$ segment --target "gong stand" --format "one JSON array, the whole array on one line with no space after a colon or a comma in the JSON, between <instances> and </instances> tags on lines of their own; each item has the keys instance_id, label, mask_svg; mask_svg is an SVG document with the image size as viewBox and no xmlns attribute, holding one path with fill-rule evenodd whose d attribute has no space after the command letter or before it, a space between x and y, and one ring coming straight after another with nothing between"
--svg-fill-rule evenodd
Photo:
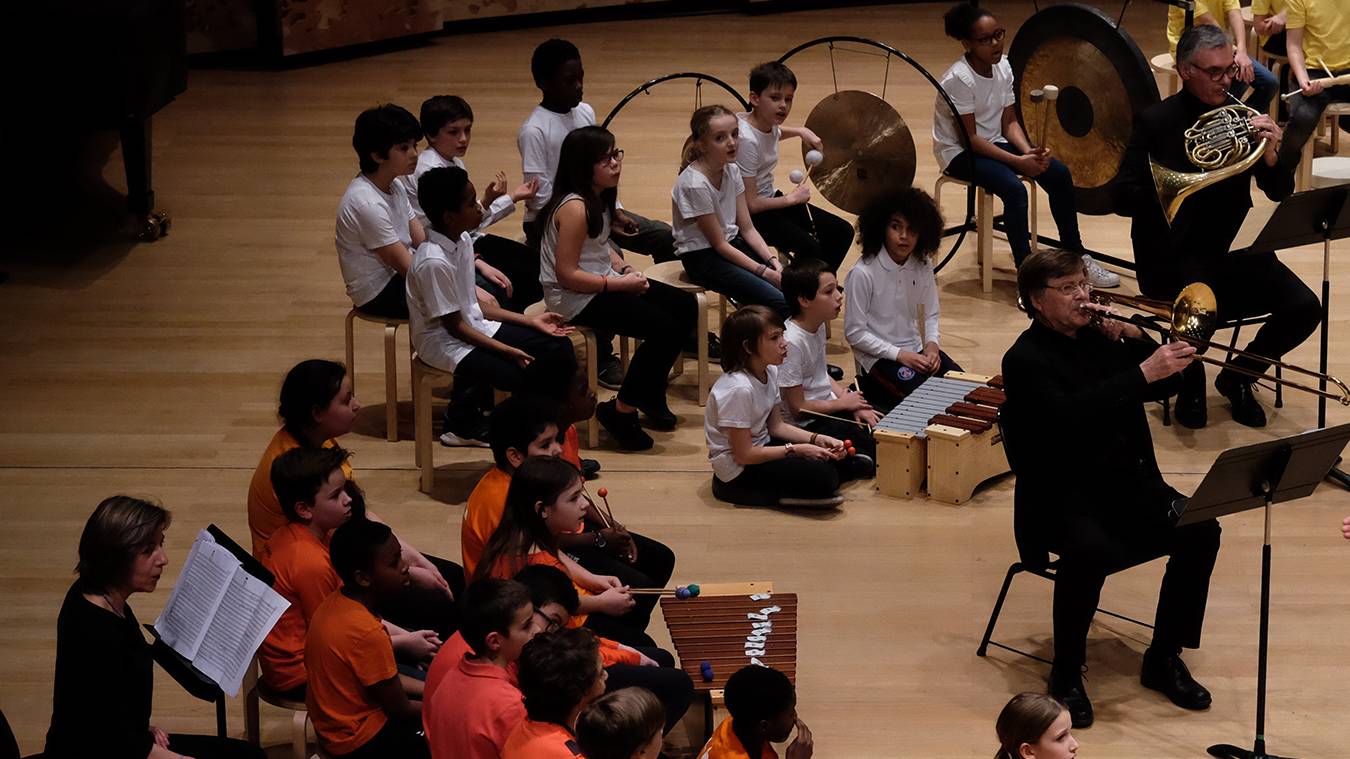
<instances>
[{"instance_id":1,"label":"gong stand","mask_svg":"<svg viewBox=\"0 0 1350 759\"><path fill-rule=\"evenodd\" d=\"M669 81L681 79L693 79L695 91L694 101L695 109L702 106L702 86L704 82L709 82L718 86L733 96L738 104L749 111L749 102L732 87L721 79L710 75L697 72L683 72L670 74L645 82L631 91L614 106L605 118L601 126L607 129L623 108L640 95L649 94L652 87Z\"/></svg>"}]
</instances>

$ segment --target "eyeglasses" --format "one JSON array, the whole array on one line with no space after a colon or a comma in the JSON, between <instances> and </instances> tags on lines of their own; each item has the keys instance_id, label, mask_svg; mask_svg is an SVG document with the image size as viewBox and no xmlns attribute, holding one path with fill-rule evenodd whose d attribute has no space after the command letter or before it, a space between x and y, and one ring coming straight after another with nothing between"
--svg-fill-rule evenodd
<instances>
[{"instance_id":1,"label":"eyeglasses","mask_svg":"<svg viewBox=\"0 0 1350 759\"><path fill-rule=\"evenodd\" d=\"M1062 295L1066 297L1071 297L1081 290L1085 294L1090 295L1092 291L1092 287L1090 283L1085 280L1084 281L1056 286L1046 285L1045 289L1057 291Z\"/></svg>"},{"instance_id":2,"label":"eyeglasses","mask_svg":"<svg viewBox=\"0 0 1350 759\"><path fill-rule=\"evenodd\" d=\"M612 163L622 163L625 153L625 151L621 149L616 149L602 156L597 162L597 164L614 162Z\"/></svg>"},{"instance_id":3,"label":"eyeglasses","mask_svg":"<svg viewBox=\"0 0 1350 759\"><path fill-rule=\"evenodd\" d=\"M999 28L990 34L980 37L971 39L975 43L988 46L1002 42L1006 34L1006 28Z\"/></svg>"},{"instance_id":4,"label":"eyeglasses","mask_svg":"<svg viewBox=\"0 0 1350 759\"><path fill-rule=\"evenodd\" d=\"M541 618L544 624L544 628L543 632L555 632L563 627L560 620L541 611L536 610L535 615Z\"/></svg>"},{"instance_id":5,"label":"eyeglasses","mask_svg":"<svg viewBox=\"0 0 1350 759\"><path fill-rule=\"evenodd\" d=\"M1226 77L1231 78L1236 77L1241 68L1235 63L1225 67L1215 67L1203 68L1192 65L1192 67L1208 76L1214 82L1219 82Z\"/></svg>"}]
</instances>

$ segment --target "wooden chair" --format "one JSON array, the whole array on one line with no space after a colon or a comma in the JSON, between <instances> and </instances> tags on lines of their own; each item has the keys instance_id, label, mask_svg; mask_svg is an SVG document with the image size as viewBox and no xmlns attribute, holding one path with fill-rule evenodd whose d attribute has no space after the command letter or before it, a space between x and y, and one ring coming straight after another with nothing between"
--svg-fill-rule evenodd
<instances>
[{"instance_id":1,"label":"wooden chair","mask_svg":"<svg viewBox=\"0 0 1350 759\"><path fill-rule=\"evenodd\" d=\"M977 227L977 263L981 270L982 291L987 293L992 292L993 273L992 246L994 220L993 207L993 194L976 185ZM1020 177L1028 187L1028 215L1031 251L1035 251L1037 247L1038 224L1037 219L1038 192L1036 183L1030 177ZM948 183L968 188L973 183L944 174L936 180L933 196L941 209L941 190Z\"/></svg>"},{"instance_id":2,"label":"wooden chair","mask_svg":"<svg viewBox=\"0 0 1350 759\"><path fill-rule=\"evenodd\" d=\"M1296 187L1300 192L1318 186L1313 184L1313 166L1316 150L1316 144L1323 130L1329 128L1331 154L1338 154L1340 149L1340 137L1339 116L1350 115L1350 103L1342 102L1329 103L1324 111L1317 127L1304 145L1296 177Z\"/></svg>"},{"instance_id":3,"label":"wooden chair","mask_svg":"<svg viewBox=\"0 0 1350 759\"><path fill-rule=\"evenodd\" d=\"M431 493L434 478L434 461L433 452L435 444L432 391L432 385L453 386L453 374L433 367L427 364L414 354L412 360L412 375L414 415L415 463L420 470L419 488L422 493Z\"/></svg>"},{"instance_id":4,"label":"wooden chair","mask_svg":"<svg viewBox=\"0 0 1350 759\"><path fill-rule=\"evenodd\" d=\"M653 265L643 272L648 278L694 294L698 304L696 329L698 385L698 406L706 406L710 385L710 363L708 355L708 298L706 289L691 282L688 278L682 264L677 260ZM725 321L727 309L727 299L718 295L720 319ZM676 375L683 373L683 358L676 361Z\"/></svg>"},{"instance_id":5,"label":"wooden chair","mask_svg":"<svg viewBox=\"0 0 1350 759\"><path fill-rule=\"evenodd\" d=\"M397 355L396 336L398 327L408 325L408 320L374 315L353 308L348 312L345 322L345 333L346 365L354 390L356 378L354 342L354 319L384 325L385 380L386 388L386 437L389 442L397 442L399 438L397 416Z\"/></svg>"},{"instance_id":6,"label":"wooden chair","mask_svg":"<svg viewBox=\"0 0 1350 759\"><path fill-rule=\"evenodd\" d=\"M1167 96L1176 94L1180 88L1180 78L1176 68L1174 57L1169 51L1153 56L1149 61L1151 70L1156 74L1161 74L1166 77L1167 91Z\"/></svg>"},{"instance_id":7,"label":"wooden chair","mask_svg":"<svg viewBox=\"0 0 1350 759\"><path fill-rule=\"evenodd\" d=\"M293 759L308 759L307 748L307 731L309 724L306 702L302 701L292 701L284 698L265 685L259 677L259 666L256 655L245 673L241 691L244 709L244 739L255 746L261 745L259 700L282 709L290 710L292 714L291 742Z\"/></svg>"},{"instance_id":8,"label":"wooden chair","mask_svg":"<svg viewBox=\"0 0 1350 759\"><path fill-rule=\"evenodd\" d=\"M592 393L596 393L599 387L598 380L598 347L595 333L591 328L579 325L571 325L575 329L572 334L580 338L583 343L583 358L585 366L588 387ZM593 449L599 446L599 423L594 413L587 423L587 447ZM625 356L625 369L626 365L627 346L626 341L621 344L621 351Z\"/></svg>"}]
</instances>

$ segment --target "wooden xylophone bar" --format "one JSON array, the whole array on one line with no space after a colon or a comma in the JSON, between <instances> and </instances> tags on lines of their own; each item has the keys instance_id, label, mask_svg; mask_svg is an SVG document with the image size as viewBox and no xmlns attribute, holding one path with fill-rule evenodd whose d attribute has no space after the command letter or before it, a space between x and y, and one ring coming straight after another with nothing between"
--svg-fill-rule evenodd
<instances>
[{"instance_id":1,"label":"wooden xylophone bar","mask_svg":"<svg viewBox=\"0 0 1350 759\"><path fill-rule=\"evenodd\" d=\"M663 596L660 605L682 668L689 675L698 691L720 691L734 672L752 663L745 651L747 636L755 634L754 620L746 615L760 613L763 608L778 606L781 610L767 616L772 625L763 645L764 654L756 656L762 663L780 670L795 682L797 647L797 595L776 593L766 600L753 600L748 595L718 596L703 595L684 600ZM712 682L703 681L700 665L709 661L713 670Z\"/></svg>"}]
</instances>

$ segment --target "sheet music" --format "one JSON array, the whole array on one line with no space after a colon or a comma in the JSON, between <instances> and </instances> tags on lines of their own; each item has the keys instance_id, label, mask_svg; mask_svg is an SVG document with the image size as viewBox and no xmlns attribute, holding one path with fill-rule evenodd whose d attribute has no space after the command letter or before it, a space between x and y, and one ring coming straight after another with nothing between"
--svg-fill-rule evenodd
<instances>
[{"instance_id":1,"label":"sheet music","mask_svg":"<svg viewBox=\"0 0 1350 759\"><path fill-rule=\"evenodd\" d=\"M229 582L239 565L238 560L226 549L216 544L208 532L204 530L199 532L168 602L154 625L162 640L181 655L190 660L196 657L210 622L228 588Z\"/></svg>"},{"instance_id":2,"label":"sheet music","mask_svg":"<svg viewBox=\"0 0 1350 759\"><path fill-rule=\"evenodd\" d=\"M245 672L255 652L288 606L288 602L264 583L240 567L236 571L203 639L198 656L193 663L199 670L217 683L231 697L237 695Z\"/></svg>"}]
</instances>

